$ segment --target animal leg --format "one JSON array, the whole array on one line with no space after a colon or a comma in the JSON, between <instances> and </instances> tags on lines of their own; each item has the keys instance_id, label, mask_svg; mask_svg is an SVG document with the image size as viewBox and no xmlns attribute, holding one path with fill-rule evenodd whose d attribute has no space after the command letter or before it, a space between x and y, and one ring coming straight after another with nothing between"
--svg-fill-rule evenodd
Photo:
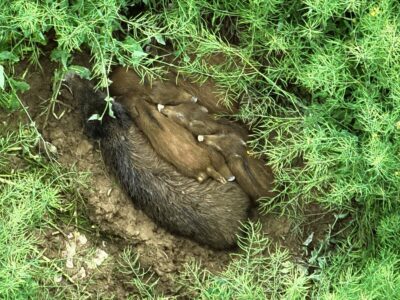
<instances>
[{"instance_id":1,"label":"animal leg","mask_svg":"<svg viewBox=\"0 0 400 300\"><path fill-rule=\"evenodd\" d=\"M197 181L200 183L201 183L206 179L208 178L208 174L207 174L204 172L200 172L197 177Z\"/></svg>"},{"instance_id":2,"label":"animal leg","mask_svg":"<svg viewBox=\"0 0 400 300\"><path fill-rule=\"evenodd\" d=\"M231 182L235 180L236 179L229 168L225 162L218 170L221 175L225 178L226 178L227 181Z\"/></svg>"},{"instance_id":3,"label":"animal leg","mask_svg":"<svg viewBox=\"0 0 400 300\"><path fill-rule=\"evenodd\" d=\"M227 183L227 180L219 173L212 167L208 167L207 170L207 174L214 179L219 182L223 184Z\"/></svg>"}]
</instances>

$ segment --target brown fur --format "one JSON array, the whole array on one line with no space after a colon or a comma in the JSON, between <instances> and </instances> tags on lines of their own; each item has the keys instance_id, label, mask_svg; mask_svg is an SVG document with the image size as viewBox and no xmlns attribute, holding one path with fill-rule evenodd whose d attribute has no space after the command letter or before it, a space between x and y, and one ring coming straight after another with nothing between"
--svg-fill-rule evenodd
<instances>
[{"instance_id":1,"label":"brown fur","mask_svg":"<svg viewBox=\"0 0 400 300\"><path fill-rule=\"evenodd\" d=\"M149 96L151 100L154 104L164 104L175 105L183 103L191 103L198 100L183 89L178 87L175 83L166 81L155 81L153 83L151 92Z\"/></svg>"},{"instance_id":2,"label":"brown fur","mask_svg":"<svg viewBox=\"0 0 400 300\"><path fill-rule=\"evenodd\" d=\"M222 154L221 154L217 151L211 147L203 143L199 143L198 145L207 151L210 158L213 166L227 181L231 181L235 180L235 177L229 168Z\"/></svg>"},{"instance_id":3,"label":"brown fur","mask_svg":"<svg viewBox=\"0 0 400 300\"><path fill-rule=\"evenodd\" d=\"M178 87L173 81L163 81L157 80L153 81L152 85L146 80L142 81L135 71L122 67L116 67L111 74L110 78L112 82L110 86L110 93L114 96L119 96L131 93L134 93L136 97L143 96L148 96L148 99L155 104L167 104L174 105L194 101L193 96L183 89Z\"/></svg>"},{"instance_id":4,"label":"brown fur","mask_svg":"<svg viewBox=\"0 0 400 300\"><path fill-rule=\"evenodd\" d=\"M203 147L199 146L191 133L182 127L170 120L162 114L158 112L154 105L150 104L143 98L138 98L130 94L123 96L119 99L128 109L132 114L137 125L145 134L156 151L161 156L168 162L172 164L183 174L189 177L194 178L201 182L210 177L222 183L226 183L226 179L218 172L212 164L209 154Z\"/></svg>"},{"instance_id":5,"label":"brown fur","mask_svg":"<svg viewBox=\"0 0 400 300\"><path fill-rule=\"evenodd\" d=\"M234 132L239 135L242 139L247 140L247 131L240 126L223 119L215 120L208 112L206 108L196 103L185 103L174 106L166 106L160 111L169 118L187 129L195 135L207 135L221 133L232 133Z\"/></svg>"},{"instance_id":6,"label":"brown fur","mask_svg":"<svg viewBox=\"0 0 400 300\"><path fill-rule=\"evenodd\" d=\"M245 142L235 134L218 134L216 135L205 135L204 140L205 144L209 145L224 155L227 161L228 166L236 178L238 183L253 200L266 196L270 197L276 194L272 191L274 178L271 168L267 166L260 160L248 156Z\"/></svg>"},{"instance_id":7,"label":"brown fur","mask_svg":"<svg viewBox=\"0 0 400 300\"><path fill-rule=\"evenodd\" d=\"M121 96L129 93L134 92L137 97L147 95L150 91L149 84L145 81L141 81L141 78L137 74L137 73L130 69L122 67L116 67L112 72L110 78L112 82L109 88L111 95L116 96Z\"/></svg>"},{"instance_id":8,"label":"brown fur","mask_svg":"<svg viewBox=\"0 0 400 300\"><path fill-rule=\"evenodd\" d=\"M208 114L208 110L204 107L195 103L186 103L175 106L166 106L160 110L161 112L174 122L186 128L194 135L205 134L210 134L222 129L222 127L213 120ZM211 147L204 144L199 145L208 151L212 164L226 179L231 178L234 176L227 165L223 156Z\"/></svg>"}]
</instances>

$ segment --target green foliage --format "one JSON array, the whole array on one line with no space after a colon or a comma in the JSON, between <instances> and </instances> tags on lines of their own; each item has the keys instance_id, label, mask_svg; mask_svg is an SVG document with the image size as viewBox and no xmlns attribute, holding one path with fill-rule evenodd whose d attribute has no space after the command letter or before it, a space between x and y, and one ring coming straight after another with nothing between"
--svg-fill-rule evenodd
<instances>
[{"instance_id":1,"label":"green foliage","mask_svg":"<svg viewBox=\"0 0 400 300\"><path fill-rule=\"evenodd\" d=\"M11 299L25 299L31 297L37 292L39 283L35 279L35 275L39 275L40 266L40 262L35 253L35 238L32 233L33 229L38 225L48 210L59 206L58 190L52 187L48 187L47 182L41 180L43 174L33 173L28 174L20 174L14 177L11 184L6 185L0 194L0 226L2 229L0 235L0 259L2 267L0 273L0 294L2 298Z\"/></svg>"},{"instance_id":2,"label":"green foliage","mask_svg":"<svg viewBox=\"0 0 400 300\"><path fill-rule=\"evenodd\" d=\"M69 192L77 188L77 184L80 180L76 173L67 172L52 164L43 164L44 160L35 149L40 138L33 127L21 127L19 131L0 137L0 264L0 299L43 299L48 296L48 290L42 287L51 283L56 272L43 258L37 246L38 242L38 231L45 227L53 214L57 210L65 211L72 205L64 201L63 193ZM14 170L16 162L20 165L24 166L24 170Z\"/></svg>"},{"instance_id":3,"label":"green foliage","mask_svg":"<svg viewBox=\"0 0 400 300\"><path fill-rule=\"evenodd\" d=\"M326 281L316 283L316 290L326 288L333 294L325 293L324 298L346 298L347 293L354 298L398 298L397 290L390 287L398 278L397 257L389 253L398 253L398 219L400 208L398 203L400 166L399 154L400 86L399 73L400 65L399 2L394 0L370 1L362 0L306 1L235 1L177 0L169 4L168 0L152 8L155 13L159 13L162 24L175 34L170 36L181 64L179 69L200 81L212 77L225 93L225 103L240 100L241 109L238 117L252 126L254 133L250 142L253 152L266 155L275 173L278 188L281 192L277 199L265 199L262 207L266 210L276 209L296 211L305 203L318 202L329 208L350 212L353 226L345 240L337 241L338 254L322 258L319 268ZM339 278L344 276L351 284L345 285ZM342 261L352 264L347 267ZM374 267L380 272L374 273Z\"/></svg>"},{"instance_id":4,"label":"green foliage","mask_svg":"<svg viewBox=\"0 0 400 300\"><path fill-rule=\"evenodd\" d=\"M132 277L130 283L135 289L135 294L131 296L143 299L178 299L182 298L199 299L244 299L306 299L310 288L310 279L303 267L293 263L288 252L273 245L263 234L259 223L248 223L243 226L243 231L239 240L240 254L232 254L232 260L223 272L212 273L202 268L199 262L193 262L185 266L185 270L176 279L179 289L177 294L172 298L161 295L157 292L158 280L154 278L154 273L141 267L139 263L139 256L129 247L121 254L120 271Z\"/></svg>"},{"instance_id":5,"label":"green foliage","mask_svg":"<svg viewBox=\"0 0 400 300\"><path fill-rule=\"evenodd\" d=\"M50 54L51 59L60 63L63 71L70 65L73 53L78 51L87 50L91 53L92 60L93 76L100 78L99 85L104 88L109 86L108 74L112 64L116 63L133 67L143 76L147 75L149 78L158 77L162 72L161 68L151 65L157 58L151 57L143 49L153 40L165 45L163 29L158 27L154 16L144 16L131 20L124 16L124 11L127 7L129 1L123 0L108 1L104 0L88 1L45 1L39 2L33 1L15 0L12 6L3 1L0 5L1 14L0 21L0 88L8 93L1 92L0 105L10 109L16 108L19 104L16 98L16 92L25 90L29 87L12 79L12 69L8 67L4 73L3 65L10 66L14 63L27 58L31 63L39 64L39 58L42 52L40 47L49 43L49 36L53 36L57 44ZM54 101L59 89L55 89L52 101ZM59 82L63 76L59 76L54 79Z\"/></svg>"},{"instance_id":6,"label":"green foliage","mask_svg":"<svg viewBox=\"0 0 400 300\"><path fill-rule=\"evenodd\" d=\"M132 248L128 247L123 252L120 257L120 272L131 277L131 281L129 282L136 290L136 296L142 299L164 299L163 297L157 294L156 289L158 282L158 280L154 278L154 274L150 270L146 270L141 267L139 261L139 255L135 254ZM128 299L137 299L132 297Z\"/></svg>"},{"instance_id":7,"label":"green foliage","mask_svg":"<svg viewBox=\"0 0 400 300\"><path fill-rule=\"evenodd\" d=\"M400 275L398 271L400 261L398 256L392 253L383 251L378 257L365 256L361 258L353 255L339 254L331 261L331 265L325 269L324 275L318 283L318 291L313 295L316 299L397 299L400 295L399 282L400 284Z\"/></svg>"},{"instance_id":8,"label":"green foliage","mask_svg":"<svg viewBox=\"0 0 400 300\"><path fill-rule=\"evenodd\" d=\"M261 232L261 225L258 223L249 223L244 226L243 234L239 241L239 246L242 252L233 256L233 260L224 271L219 274L213 274L206 270L201 269L198 263L187 265L186 271L182 273L180 283L186 291L187 295L196 296L197 299L292 299L306 299L309 287L309 279L302 267L293 263L288 252L273 246L270 242Z\"/></svg>"},{"instance_id":9,"label":"green foliage","mask_svg":"<svg viewBox=\"0 0 400 300\"><path fill-rule=\"evenodd\" d=\"M381 248L388 251L391 251L399 255L400 255L400 242L398 238L400 234L400 215L396 214L393 214L386 217L381 220L377 230L378 241Z\"/></svg>"},{"instance_id":10,"label":"green foliage","mask_svg":"<svg viewBox=\"0 0 400 300\"><path fill-rule=\"evenodd\" d=\"M195 265L187 268L186 290L201 298L214 299L256 299L265 293L271 298L304 298L309 291L307 282L312 277L315 282L314 293L322 299L366 299L398 298L399 213L400 149L399 133L400 127L400 3L395 0L368 1L364 0L304 0L300 1L266 0L239 1L205 0L143 1L150 10L131 19L123 15L128 6L141 1L114 0L72 1L35 1L15 0L11 6L4 1L0 4L0 105L12 109L19 105L17 94L29 88L23 79L14 77L12 65L26 58L36 65L51 35L57 43L50 56L61 65L54 76L53 101L58 93L64 73L70 66L74 52L87 51L91 54L93 76L100 79L99 87L109 86L108 73L114 63L133 67L143 76L156 77L162 75L162 57L152 56L145 50L148 44L162 45L171 43L181 71L201 83L211 76L218 85L226 105L239 100L241 107L237 116L252 127L253 135L249 143L254 153L266 155L275 174L279 196L275 199L266 199L262 204L264 210L278 209L295 211L306 203L317 202L329 208L349 212L354 226L346 238L337 243L337 253L324 257L315 274L308 278L292 265L286 252L277 249L267 257L259 254L271 246L253 227L249 228L250 238L241 240L243 251L223 274L213 275ZM130 272L140 280L133 283L144 296L153 297L154 287L150 281L139 287L147 275L132 266ZM1 140L0 154L26 150L30 159L36 161L37 157L27 147ZM0 158L1 167L7 168L7 159Z\"/></svg>"},{"instance_id":11,"label":"green foliage","mask_svg":"<svg viewBox=\"0 0 400 300\"><path fill-rule=\"evenodd\" d=\"M282 209L295 208L309 202L317 201L330 208L353 210L355 202L359 209L354 213L360 227L358 240L370 240L374 238L371 234L379 223L382 216L393 210L397 210L400 162L399 157L399 95L400 42L399 25L400 6L397 1L390 0L378 1L282 1L276 0L254 1L210 1L200 0L182 1L178 0L169 5L165 2L162 6L153 7L154 11L160 12L162 24L175 34L168 37L174 42L177 55L181 58L181 70L201 80L211 76L225 92L227 103L235 99L241 100L241 110L238 116L253 127L254 134L250 143L255 153L266 154L275 173L278 186L283 191L280 196L288 201L266 201L263 206L266 210L278 207ZM215 57L219 57L219 64L215 64Z\"/></svg>"}]
</instances>

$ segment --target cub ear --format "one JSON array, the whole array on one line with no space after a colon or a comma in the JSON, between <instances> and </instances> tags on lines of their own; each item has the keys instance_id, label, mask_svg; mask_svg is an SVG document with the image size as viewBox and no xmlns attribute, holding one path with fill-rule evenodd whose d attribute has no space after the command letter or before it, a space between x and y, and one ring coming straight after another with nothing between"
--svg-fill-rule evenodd
<instances>
[{"instance_id":1,"label":"cub ear","mask_svg":"<svg viewBox=\"0 0 400 300\"><path fill-rule=\"evenodd\" d=\"M200 105L199 108L200 106L200 110L206 113L208 113L209 112L207 108L203 106Z\"/></svg>"},{"instance_id":2,"label":"cub ear","mask_svg":"<svg viewBox=\"0 0 400 300\"><path fill-rule=\"evenodd\" d=\"M132 106L130 111L131 115L133 118L137 118L139 115L139 113L136 107L137 106Z\"/></svg>"},{"instance_id":3,"label":"cub ear","mask_svg":"<svg viewBox=\"0 0 400 300\"><path fill-rule=\"evenodd\" d=\"M200 130L204 129L205 125L206 126L204 122L198 120L194 120L190 122L189 125L191 129Z\"/></svg>"}]
</instances>

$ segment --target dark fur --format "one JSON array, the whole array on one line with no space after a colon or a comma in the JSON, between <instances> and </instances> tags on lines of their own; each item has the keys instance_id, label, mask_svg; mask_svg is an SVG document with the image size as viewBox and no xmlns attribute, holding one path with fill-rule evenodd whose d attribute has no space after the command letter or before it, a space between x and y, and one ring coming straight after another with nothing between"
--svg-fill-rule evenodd
<instances>
[{"instance_id":1,"label":"dark fur","mask_svg":"<svg viewBox=\"0 0 400 300\"><path fill-rule=\"evenodd\" d=\"M248 216L249 200L245 193L235 183L229 183L222 185L210 179L201 184L192 179L183 176L157 155L147 140L134 124L122 105L115 102L112 107L116 117L114 119L106 115L102 122L96 121L85 121L85 132L91 137L100 139L101 150L106 163L113 172L138 208L142 209L145 213L159 224L172 232L192 238L197 241L218 249L228 248L236 243L236 235L239 231L240 222L245 222ZM72 89L75 98L80 103L83 119L87 120L93 114L103 112L105 95L100 92L94 92L91 84L74 76L67 81Z\"/></svg>"}]
</instances>

